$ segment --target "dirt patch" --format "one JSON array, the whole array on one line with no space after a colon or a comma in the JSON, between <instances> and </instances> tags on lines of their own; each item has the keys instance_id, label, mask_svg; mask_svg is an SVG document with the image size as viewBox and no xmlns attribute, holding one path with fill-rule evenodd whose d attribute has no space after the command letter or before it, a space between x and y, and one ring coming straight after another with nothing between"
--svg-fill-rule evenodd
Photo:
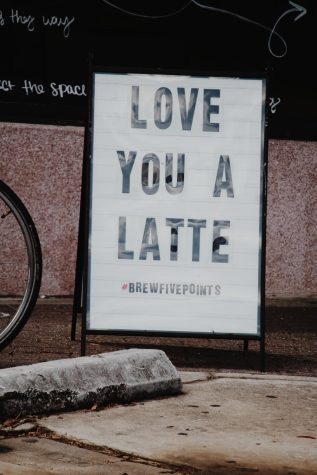
<instances>
[{"instance_id":1,"label":"dirt patch","mask_svg":"<svg viewBox=\"0 0 317 475\"><path fill-rule=\"evenodd\" d=\"M88 336L87 351L88 355L130 348L149 348L162 349L177 368L190 369L200 369L228 371L258 371L260 361L259 342L250 342L248 353L243 353L243 341L187 338L112 336ZM317 329L317 317L316 306L312 304L305 307L302 302L297 306L268 306L266 310L266 350L267 371L271 373L317 377L317 347L316 343ZM51 303L39 301L31 317L22 331L11 344L0 353L0 368L8 367L64 358L80 356L80 315L78 321L76 341L71 341L70 337L71 329L72 307L71 303L59 303L55 301Z\"/></svg>"}]
</instances>

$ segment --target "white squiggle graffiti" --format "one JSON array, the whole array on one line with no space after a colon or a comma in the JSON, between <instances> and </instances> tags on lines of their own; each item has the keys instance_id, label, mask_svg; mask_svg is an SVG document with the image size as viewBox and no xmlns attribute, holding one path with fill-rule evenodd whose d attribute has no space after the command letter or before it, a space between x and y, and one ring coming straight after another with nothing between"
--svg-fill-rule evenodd
<instances>
[{"instance_id":1,"label":"white squiggle graffiti","mask_svg":"<svg viewBox=\"0 0 317 475\"><path fill-rule=\"evenodd\" d=\"M294 20L295 22L307 13L307 9L291 1L288 2L293 7L284 12L277 20L272 28L246 17L231 11L215 7L201 3L196 0L190 0L184 3L184 5L178 9L162 15L148 15L140 13L136 13L125 9L107 0L101 0L106 4L126 14L138 17L150 19L161 19L171 17L176 15L188 8L192 4L200 8L236 17L241 20L257 26L270 32L268 43L268 49L271 55L277 58L283 58L287 53L287 44L284 38L276 31L279 23L286 15L293 12L298 13ZM273 38L278 38L282 45L282 50L280 54L273 51L272 42Z\"/></svg>"},{"instance_id":2,"label":"white squiggle graffiti","mask_svg":"<svg viewBox=\"0 0 317 475\"><path fill-rule=\"evenodd\" d=\"M270 106L270 112L275 115L277 107L280 103L281 102L281 98L277 97L276 100L274 97L270 97L269 108Z\"/></svg>"},{"instance_id":3,"label":"white squiggle graffiti","mask_svg":"<svg viewBox=\"0 0 317 475\"><path fill-rule=\"evenodd\" d=\"M285 41L286 40L283 40L284 46L284 51L280 54L276 54L272 49L272 41L273 35L277 33L276 32L277 26L282 19L284 17L290 13L294 12L299 13L294 19L295 22L307 13L307 9L295 3L296 2L289 1L289 2L293 7L284 12L278 19L274 25L269 37L268 44L268 48L272 56L276 57L277 58L281 58L285 56L287 52L287 45Z\"/></svg>"}]
</instances>

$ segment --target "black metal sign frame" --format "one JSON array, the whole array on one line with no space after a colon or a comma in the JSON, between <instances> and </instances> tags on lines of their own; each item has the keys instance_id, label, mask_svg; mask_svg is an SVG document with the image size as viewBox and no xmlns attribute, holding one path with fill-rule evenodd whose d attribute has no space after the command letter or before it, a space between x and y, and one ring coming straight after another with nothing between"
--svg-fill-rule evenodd
<instances>
[{"instance_id":1,"label":"black metal sign frame","mask_svg":"<svg viewBox=\"0 0 317 475\"><path fill-rule=\"evenodd\" d=\"M109 335L136 336L190 338L221 339L240 340L244 342L244 351L248 349L249 340L259 341L260 347L260 369L265 372L265 270L266 226L267 180L267 156L268 142L266 130L267 118L267 103L265 95L267 79L266 74L232 74L217 72L203 72L197 71L193 72L158 70L138 70L97 67L92 67L89 89L89 122L86 128L85 139L80 213L76 269L71 337L75 340L77 315L82 313L81 338L81 355L85 355L87 335ZM193 77L219 77L228 78L259 79L263 80L262 121L262 154L260 208L260 241L259 286L260 298L258 314L259 334L211 333L202 332L194 333L183 331L163 331L115 330L99 330L87 328L87 318L89 278L88 274L89 266L89 240L91 212L92 149L93 129L94 91L94 77L95 73L122 74L134 74L185 75Z\"/></svg>"}]
</instances>

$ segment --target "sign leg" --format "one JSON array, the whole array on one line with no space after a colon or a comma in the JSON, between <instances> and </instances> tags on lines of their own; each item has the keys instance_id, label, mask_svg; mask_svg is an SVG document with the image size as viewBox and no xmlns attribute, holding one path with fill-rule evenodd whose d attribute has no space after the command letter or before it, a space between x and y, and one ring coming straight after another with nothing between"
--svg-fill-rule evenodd
<instances>
[{"instance_id":1,"label":"sign leg","mask_svg":"<svg viewBox=\"0 0 317 475\"><path fill-rule=\"evenodd\" d=\"M86 316L84 312L82 314L82 319L81 338L81 356L85 356L86 354Z\"/></svg>"},{"instance_id":2,"label":"sign leg","mask_svg":"<svg viewBox=\"0 0 317 475\"><path fill-rule=\"evenodd\" d=\"M266 370L266 360L265 343L265 336L263 335L260 341L260 368L261 372L265 372Z\"/></svg>"},{"instance_id":3,"label":"sign leg","mask_svg":"<svg viewBox=\"0 0 317 475\"><path fill-rule=\"evenodd\" d=\"M85 233L85 221L86 205L87 187L86 168L85 159L87 148L87 139L85 135L84 150L82 172L82 181L80 201L80 208L79 219L77 252L76 265L74 289L73 309L71 331L71 340L74 341L76 336L77 317L78 313L82 313L83 309L82 301L83 291L83 281L84 255L85 243L84 239Z\"/></svg>"},{"instance_id":4,"label":"sign leg","mask_svg":"<svg viewBox=\"0 0 317 475\"><path fill-rule=\"evenodd\" d=\"M83 262L84 244L83 240L84 230L84 222L83 218L84 212L84 204L83 195L84 191L82 185L81 198L80 212L79 225L78 235L77 256L76 263L75 282L74 287L73 310L72 315L71 336L71 340L74 341L76 336L77 315L82 312L82 294L83 272Z\"/></svg>"}]
</instances>

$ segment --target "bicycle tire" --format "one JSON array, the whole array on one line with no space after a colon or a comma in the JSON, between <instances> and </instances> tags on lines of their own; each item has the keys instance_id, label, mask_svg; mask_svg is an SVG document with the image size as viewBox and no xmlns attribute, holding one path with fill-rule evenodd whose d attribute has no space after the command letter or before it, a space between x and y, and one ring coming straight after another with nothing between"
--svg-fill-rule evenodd
<instances>
[{"instance_id":1,"label":"bicycle tire","mask_svg":"<svg viewBox=\"0 0 317 475\"><path fill-rule=\"evenodd\" d=\"M32 219L27 209L20 199L13 191L10 187L0 180L0 234L1 242L0 247L1 257L0 262L2 278L2 284L0 290L0 302L1 304L0 313L1 317L0 336L0 351L6 347L17 335L22 329L30 316L38 297L41 283L42 273L42 255L40 243L37 231ZM25 271L25 282L15 284L21 286L22 290L16 291L16 295L8 290L8 282L13 281L18 281L17 276L21 269L16 267L23 264ZM19 250L14 248L14 237L11 232L12 228L19 234L18 238L23 248L24 263L20 262ZM14 259L15 250L17 255L17 262L10 266L10 259ZM11 246L11 249L5 251L6 246ZM1 312L4 308L7 310ZM6 232L2 232L3 228ZM12 277L10 274L12 269Z\"/></svg>"}]
</instances>

